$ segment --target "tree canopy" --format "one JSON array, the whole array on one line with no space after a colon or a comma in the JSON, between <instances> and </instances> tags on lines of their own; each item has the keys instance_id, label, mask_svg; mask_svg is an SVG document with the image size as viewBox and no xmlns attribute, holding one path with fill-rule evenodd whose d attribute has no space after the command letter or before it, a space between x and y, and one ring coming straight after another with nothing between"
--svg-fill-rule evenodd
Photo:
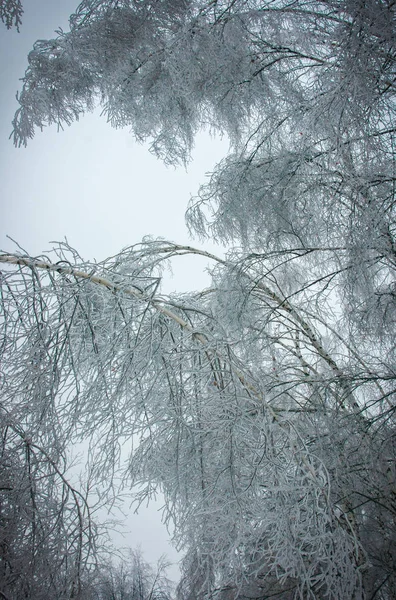
<instances>
[{"instance_id":1,"label":"tree canopy","mask_svg":"<svg viewBox=\"0 0 396 600\"><path fill-rule=\"evenodd\" d=\"M22 252L2 254L2 413L4 473L25 473L22 488L4 483L5 511L18 512L18 506L30 506L33 516L44 514L31 489L51 483L41 496L54 498L54 514L62 514L62 528L70 527L67 501L57 505L64 493L74 506L79 492L70 487L60 467L71 441L89 440L90 479L103 487L103 498L110 499L119 479L133 486L138 504L161 492L165 497L164 519L174 530L174 542L184 553L182 578L177 590L179 600L249 598L392 599L396 585L395 422L395 122L395 3L385 0L210 0L84 0L70 19L70 29L51 40L37 42L31 52L13 125L16 145L26 144L39 127L68 124L99 105L113 127L128 126L138 140L150 140L152 151L168 164L188 163L196 133L204 127L230 138L230 150L186 208L189 230L203 241L210 237L230 247L225 259L196 248L148 238L101 263L84 261L67 243L55 247L51 256L31 257ZM208 290L165 296L160 287L165 262L186 254L201 254L210 261L212 282ZM84 543L87 522L79 522L75 550L62 547L58 557L77 556L65 598L82 597L80 569L87 571L92 545ZM41 532L32 515L24 519L37 549ZM6 569L12 563L8 540L0 551ZM78 497L76 516L89 507L88 495ZM3 593L13 593L11 577Z\"/></svg>"}]
</instances>

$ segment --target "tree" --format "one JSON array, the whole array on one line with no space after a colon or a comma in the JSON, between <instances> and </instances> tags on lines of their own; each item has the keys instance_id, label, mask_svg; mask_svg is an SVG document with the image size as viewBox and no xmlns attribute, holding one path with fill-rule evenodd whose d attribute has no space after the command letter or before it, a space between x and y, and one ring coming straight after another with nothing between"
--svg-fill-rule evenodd
<instances>
[{"instance_id":1,"label":"tree","mask_svg":"<svg viewBox=\"0 0 396 600\"><path fill-rule=\"evenodd\" d=\"M188 207L187 218L191 231L232 245L225 260L198 249L147 239L102 263L87 263L65 244L55 249L55 258L32 258L23 253L2 255L3 270L4 400L31 430L64 440L90 440L93 475L111 489L118 467L137 489L136 500L142 502L160 490L165 496L165 521L174 524L175 542L186 551L178 598L245 598L390 599L395 588L395 425L394 421L395 249L394 168L395 6L386 0L274 1L85 1L70 18L70 30L53 40L37 42L30 56L14 124L14 142L22 144L47 123L67 124L100 103L113 126L130 126L138 139L151 139L153 152L169 163L187 162L197 130L205 125L230 137L231 151ZM190 253L200 253L212 262L212 286L200 293L166 297L161 292L161 269L165 261ZM26 366L39 361L40 370Z\"/></svg>"},{"instance_id":2,"label":"tree","mask_svg":"<svg viewBox=\"0 0 396 600\"><path fill-rule=\"evenodd\" d=\"M171 588L170 583L166 576L166 570L168 565L164 558L160 559L155 570L145 562L140 552L135 551L130 554L129 560L122 561L119 565L115 566L110 563L106 568L102 568L97 580L93 600L170 600L171 596Z\"/></svg>"},{"instance_id":3,"label":"tree","mask_svg":"<svg viewBox=\"0 0 396 600\"><path fill-rule=\"evenodd\" d=\"M59 445L54 441L51 446L39 430L28 432L29 425L15 403L7 405L5 393L5 402L1 403L0 500L0 595L7 600L14 598L26 598L37 600L45 600L50 597L59 600L87 597L90 577L95 571L99 555L97 546L100 538L89 507L81 489L72 486L66 476L67 466L64 453L59 451ZM30 380L25 376L25 384ZM3 370L2 377L7 376Z\"/></svg>"}]
</instances>

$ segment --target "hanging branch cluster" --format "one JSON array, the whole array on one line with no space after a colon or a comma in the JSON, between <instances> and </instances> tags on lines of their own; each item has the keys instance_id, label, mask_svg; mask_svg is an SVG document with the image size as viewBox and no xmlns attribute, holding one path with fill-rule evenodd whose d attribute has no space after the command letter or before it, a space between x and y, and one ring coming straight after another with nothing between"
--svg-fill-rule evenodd
<instances>
[{"instance_id":1,"label":"hanging branch cluster","mask_svg":"<svg viewBox=\"0 0 396 600\"><path fill-rule=\"evenodd\" d=\"M19 28L22 22L23 9L22 4L20 0L0 0L0 18L7 28L8 29L15 27L19 32Z\"/></svg>"},{"instance_id":2,"label":"hanging branch cluster","mask_svg":"<svg viewBox=\"0 0 396 600\"><path fill-rule=\"evenodd\" d=\"M64 244L57 249L57 262L15 255L3 255L3 311L10 345L3 347L3 363L8 385L2 387L7 407L11 405L34 437L49 445L63 447L72 440L90 439L93 475L111 488L111 473L116 473L122 455L129 447L129 457L123 465L124 476L138 486L137 501L142 502L161 489L165 496L165 518L175 526L175 542L192 550L196 566L189 577L201 575L200 594L213 588L221 574L222 588L243 589L247 580L250 586L283 581L304 593L321 587L335 598L352 593L360 586L360 570L365 564L356 517L337 474L341 445L345 454L345 469L351 468L348 453L378 452L376 437L369 436L362 447L362 436L380 418L381 430L388 431L380 415L388 415L388 398L379 382L355 382L343 372L347 342L337 333L337 342L345 348L334 357L325 349L321 333L291 301L273 290L269 276L265 282L246 261L220 259L195 249L162 242L146 242L100 264L86 264ZM159 270L164 260L184 253L202 253L218 263L213 273L216 287L198 295L164 298L160 292ZM359 474L353 494L359 495L365 484ZM309 554L311 567L303 577L301 571ZM365 393L376 399L367 408L363 401ZM344 434L334 449L334 437L342 427ZM243 294L244 316L238 316L238 306ZM248 328L252 329L248 343L241 343ZM253 357L260 345L260 364ZM233 312L223 305L231 300ZM259 325L260 336L251 335ZM23 402L18 391L24 387ZM356 356L360 368L365 364ZM236 338L235 325L241 330Z\"/></svg>"}]
</instances>

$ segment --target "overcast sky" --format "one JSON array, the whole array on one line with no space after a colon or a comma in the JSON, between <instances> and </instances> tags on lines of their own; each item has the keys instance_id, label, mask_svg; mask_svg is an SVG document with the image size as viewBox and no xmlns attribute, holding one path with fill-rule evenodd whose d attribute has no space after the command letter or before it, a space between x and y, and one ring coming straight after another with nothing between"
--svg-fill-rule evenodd
<instances>
[{"instance_id":1,"label":"overcast sky","mask_svg":"<svg viewBox=\"0 0 396 600\"><path fill-rule=\"evenodd\" d=\"M225 153L227 146L226 141L214 140L203 134L198 138L193 162L188 170L167 168L148 152L147 148L137 144L127 130L113 130L98 113L87 115L79 122L58 133L55 126L38 133L26 148L15 149L9 139L12 117L17 107L15 95L27 65L27 55L35 40L54 37L54 31L60 27L68 30L68 17L78 3L68 0L26 0L25 13L20 33L0 27L0 65L1 75L0 98L0 168L1 184L0 249L11 252L16 248L5 235L15 239L33 256L49 249L52 241L60 241L66 237L84 258L100 260L113 255L124 247L140 241L145 234L165 238L181 243L191 243L184 221L184 213L191 194L195 193L204 176ZM141 510L138 517L129 521L130 533L124 541L134 546L140 544L148 561L156 560L164 551L176 559L167 542L169 536L161 522L157 507ZM174 277L166 282L166 289L188 290L206 286L205 261L199 258L180 259L180 267L174 266Z\"/></svg>"}]
</instances>

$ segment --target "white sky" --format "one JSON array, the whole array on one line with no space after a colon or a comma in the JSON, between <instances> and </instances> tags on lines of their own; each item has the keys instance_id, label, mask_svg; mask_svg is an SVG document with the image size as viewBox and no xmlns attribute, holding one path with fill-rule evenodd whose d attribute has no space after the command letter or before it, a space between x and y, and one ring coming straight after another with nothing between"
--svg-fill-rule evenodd
<instances>
[{"instance_id":1,"label":"white sky","mask_svg":"<svg viewBox=\"0 0 396 600\"><path fill-rule=\"evenodd\" d=\"M227 151L226 141L214 140L203 134L198 139L193 163L188 170L167 168L149 153L146 148L137 144L127 130L113 130L99 114L90 114L64 131L57 132L55 127L39 132L26 148L15 149L8 137L11 131L11 121L17 107L15 95L27 65L27 55L35 40L52 38L56 28L68 29L67 18L78 3L68 0L26 0L24 18L20 33L8 31L0 23L0 175L1 179L0 226L0 249L11 252L15 248L6 235L13 237L33 256L49 249L52 241L61 241L65 236L84 258L100 260L116 253L124 247L140 241L143 236L148 234L178 242L191 244L184 221L184 214L190 195L196 192L205 175ZM168 535L161 521L158 506L139 511L139 516L128 520L130 531L123 544L140 545L147 560L154 561L165 551L173 561L177 556L167 543ZM180 258L179 267L174 266L174 277L167 282L166 289L182 291L204 287L208 280L205 271L205 260L197 257ZM213 246L205 245L205 249L213 250Z\"/></svg>"}]
</instances>

